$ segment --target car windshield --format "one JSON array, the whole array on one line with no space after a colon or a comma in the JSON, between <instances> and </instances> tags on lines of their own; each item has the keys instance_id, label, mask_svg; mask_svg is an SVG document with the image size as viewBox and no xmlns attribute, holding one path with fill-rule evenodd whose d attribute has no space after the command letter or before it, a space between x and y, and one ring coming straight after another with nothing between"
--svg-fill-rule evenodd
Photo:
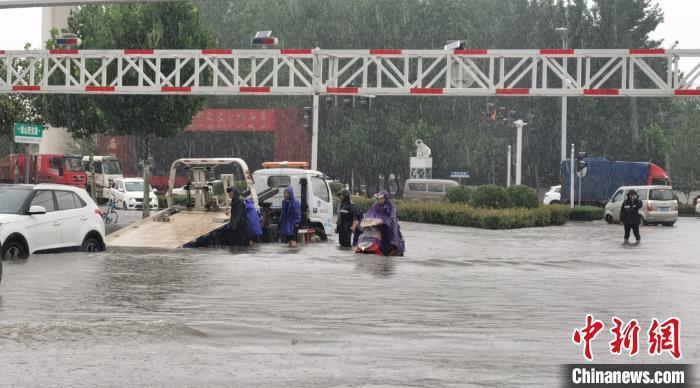
<instances>
[{"instance_id":1,"label":"car windshield","mask_svg":"<svg viewBox=\"0 0 700 388\"><path fill-rule=\"evenodd\" d=\"M652 200L665 201L674 199L673 191L669 189L653 189L655 190L650 190L650 192L649 199Z\"/></svg>"},{"instance_id":2,"label":"car windshield","mask_svg":"<svg viewBox=\"0 0 700 388\"><path fill-rule=\"evenodd\" d=\"M103 172L104 174L113 175L120 175L121 173L120 167L118 162L114 160L105 160L107 161L103 161Z\"/></svg>"},{"instance_id":3,"label":"car windshield","mask_svg":"<svg viewBox=\"0 0 700 388\"><path fill-rule=\"evenodd\" d=\"M8 187L0 187L0 214L19 214L28 197L32 191L27 189Z\"/></svg>"},{"instance_id":4,"label":"car windshield","mask_svg":"<svg viewBox=\"0 0 700 388\"><path fill-rule=\"evenodd\" d=\"M144 183L142 182L127 182L123 183L125 184L126 191L131 192L143 192L144 188Z\"/></svg>"},{"instance_id":5,"label":"car windshield","mask_svg":"<svg viewBox=\"0 0 700 388\"><path fill-rule=\"evenodd\" d=\"M85 171L84 170L82 165L82 161L78 158L65 158L65 160L68 171L77 172Z\"/></svg>"}]
</instances>

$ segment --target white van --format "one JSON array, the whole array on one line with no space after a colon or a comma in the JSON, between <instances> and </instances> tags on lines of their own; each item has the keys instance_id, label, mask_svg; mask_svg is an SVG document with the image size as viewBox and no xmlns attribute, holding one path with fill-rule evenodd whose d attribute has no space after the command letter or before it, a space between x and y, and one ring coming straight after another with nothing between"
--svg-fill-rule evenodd
<instances>
[{"instance_id":1,"label":"white van","mask_svg":"<svg viewBox=\"0 0 700 388\"><path fill-rule=\"evenodd\" d=\"M405 184L403 196L403 200L410 201L438 201L444 199L448 191L453 188L459 186L457 182L451 180L429 179L408 179Z\"/></svg>"},{"instance_id":2,"label":"white van","mask_svg":"<svg viewBox=\"0 0 700 388\"><path fill-rule=\"evenodd\" d=\"M286 164L280 161L279 163L264 163L265 168L254 172L253 177L256 189L261 199L261 214L267 206L270 215L269 222L273 225L279 223L284 189L288 186L293 187L295 198L301 202L302 223L301 227L315 228L315 234L323 240L332 235L333 227L333 201L331 192L328 182L329 178L320 172L296 167L299 163L290 162ZM277 193L271 196L264 194L269 190L278 189Z\"/></svg>"},{"instance_id":3,"label":"white van","mask_svg":"<svg viewBox=\"0 0 700 388\"><path fill-rule=\"evenodd\" d=\"M623 186L616 191L605 207L605 218L608 223L620 222L620 210L629 190L634 189L638 194L639 198L642 202L643 206L639 213L642 217L642 221L645 225L652 224L660 224L668 226L673 226L678 217L678 203L675 197L673 190L670 186Z\"/></svg>"}]
</instances>

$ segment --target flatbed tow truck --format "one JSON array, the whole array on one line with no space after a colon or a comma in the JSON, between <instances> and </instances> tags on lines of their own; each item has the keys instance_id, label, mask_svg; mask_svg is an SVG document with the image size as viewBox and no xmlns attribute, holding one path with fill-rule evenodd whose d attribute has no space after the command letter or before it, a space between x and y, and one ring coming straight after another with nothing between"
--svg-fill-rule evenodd
<instances>
[{"instance_id":1,"label":"flatbed tow truck","mask_svg":"<svg viewBox=\"0 0 700 388\"><path fill-rule=\"evenodd\" d=\"M252 174L244 160L237 158L213 158L209 159L178 159L171 165L167 195L168 208L106 236L106 245L110 247L129 247L170 249L194 246L198 240L211 234L228 223L229 219L227 212L230 208L228 197L223 203L218 203L217 199L210 190L207 182L211 181L215 167L219 166L236 165L243 171L247 187L247 196L252 199L257 210L259 210L258 197L255 187ZM178 167L183 167L188 174L187 205L174 205L172 194L175 183Z\"/></svg>"}]
</instances>

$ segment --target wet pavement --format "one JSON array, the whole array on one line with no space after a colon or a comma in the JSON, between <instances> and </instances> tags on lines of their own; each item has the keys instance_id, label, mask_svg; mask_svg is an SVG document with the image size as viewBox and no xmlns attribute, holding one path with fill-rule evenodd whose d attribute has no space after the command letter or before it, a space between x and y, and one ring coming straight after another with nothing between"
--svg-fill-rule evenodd
<instances>
[{"instance_id":1,"label":"wet pavement","mask_svg":"<svg viewBox=\"0 0 700 388\"><path fill-rule=\"evenodd\" d=\"M244 251L203 250L153 251L146 252L113 249L99 254L66 253L33 256L24 262L6 263L0 293L0 386L202 386L281 387L378 386L543 387L560 386L560 364L582 362L581 348L571 342L573 330L582 326L587 312L606 323L606 329L593 344L595 362L674 362L668 354L652 357L646 354L646 332L650 318L679 317L682 321L682 363L697 363L700 335L698 239L700 218L681 218L675 227L642 227L643 244L636 246L621 246L622 227L598 222L511 231L493 231L407 223L402 224L408 251L404 259L361 255L337 248L335 242L307 245L293 251L275 243ZM634 358L611 355L608 350L610 319L614 316L641 321L640 354Z\"/></svg>"}]
</instances>

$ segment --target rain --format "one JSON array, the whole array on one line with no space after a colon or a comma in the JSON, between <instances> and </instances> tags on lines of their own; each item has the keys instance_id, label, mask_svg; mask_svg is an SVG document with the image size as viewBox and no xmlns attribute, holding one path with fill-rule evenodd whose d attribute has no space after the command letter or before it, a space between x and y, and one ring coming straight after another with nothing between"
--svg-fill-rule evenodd
<instances>
[{"instance_id":1,"label":"rain","mask_svg":"<svg viewBox=\"0 0 700 388\"><path fill-rule=\"evenodd\" d=\"M572 385L569 365L691 365L698 362L700 287L694 240L700 229L700 82L700 59L690 33L668 35L679 7L666 1L546 0L221 0L84 2L48 7L25 20L42 29L42 40L0 50L0 355L0 386L548 387ZM624 342L620 353L611 350L615 318L639 324L638 355ZM656 319L666 330L678 320L679 337L655 345L652 326ZM590 355L576 335L587 330L587 316L605 327L589 338ZM0 21L19 9L34 9L0 0ZM71 211L85 223L52 218ZM54 231L38 232L41 219L53 221ZM54 200L37 202L44 191Z\"/></svg>"}]
</instances>

